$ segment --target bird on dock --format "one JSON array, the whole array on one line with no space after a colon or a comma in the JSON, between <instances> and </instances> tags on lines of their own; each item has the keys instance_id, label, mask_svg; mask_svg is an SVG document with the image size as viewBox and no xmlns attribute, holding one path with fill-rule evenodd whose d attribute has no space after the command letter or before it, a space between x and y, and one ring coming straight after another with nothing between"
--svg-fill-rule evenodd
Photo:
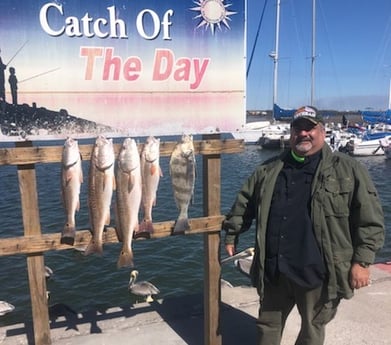
<instances>
[{"instance_id":1,"label":"bird on dock","mask_svg":"<svg viewBox=\"0 0 391 345\"><path fill-rule=\"evenodd\" d=\"M221 278L220 280L221 288L225 288L225 287L229 288L233 288L234 287L230 282L226 280Z\"/></svg>"},{"instance_id":2,"label":"bird on dock","mask_svg":"<svg viewBox=\"0 0 391 345\"><path fill-rule=\"evenodd\" d=\"M0 316L2 316L13 311L16 308L13 305L5 301L0 301Z\"/></svg>"},{"instance_id":3,"label":"bird on dock","mask_svg":"<svg viewBox=\"0 0 391 345\"><path fill-rule=\"evenodd\" d=\"M232 256L226 257L225 259L221 260L221 263L233 262L235 267L242 273L248 277L250 277L250 271L252 263L254 256L255 250L252 246Z\"/></svg>"},{"instance_id":4,"label":"bird on dock","mask_svg":"<svg viewBox=\"0 0 391 345\"><path fill-rule=\"evenodd\" d=\"M147 281L144 281L136 282L139 272L136 270L132 270L130 274L130 278L128 286L128 290L133 294L139 296L145 297L146 298L146 302L152 302L153 300L152 296L160 293L159 289L151 283Z\"/></svg>"},{"instance_id":5,"label":"bird on dock","mask_svg":"<svg viewBox=\"0 0 391 345\"><path fill-rule=\"evenodd\" d=\"M53 271L49 266L46 266L44 267L45 271L45 277L46 279L50 279L52 276L54 272Z\"/></svg>"}]
</instances>

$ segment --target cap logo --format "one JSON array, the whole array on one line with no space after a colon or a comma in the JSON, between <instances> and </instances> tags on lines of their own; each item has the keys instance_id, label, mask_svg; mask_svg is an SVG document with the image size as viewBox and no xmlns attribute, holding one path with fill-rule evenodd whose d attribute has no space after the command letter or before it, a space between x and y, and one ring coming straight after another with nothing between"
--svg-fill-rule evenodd
<instances>
[{"instance_id":1,"label":"cap logo","mask_svg":"<svg viewBox=\"0 0 391 345\"><path fill-rule=\"evenodd\" d=\"M316 118L316 112L313 108L306 106L300 107L302 108L297 109L294 115L294 119L296 119L303 116Z\"/></svg>"}]
</instances>

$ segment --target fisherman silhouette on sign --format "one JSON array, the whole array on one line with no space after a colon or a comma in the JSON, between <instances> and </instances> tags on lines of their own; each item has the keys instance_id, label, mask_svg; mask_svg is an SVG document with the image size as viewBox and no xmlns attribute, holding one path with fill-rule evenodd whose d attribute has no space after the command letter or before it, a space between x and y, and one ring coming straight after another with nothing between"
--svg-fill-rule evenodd
<instances>
[{"instance_id":1,"label":"fisherman silhouette on sign","mask_svg":"<svg viewBox=\"0 0 391 345\"><path fill-rule=\"evenodd\" d=\"M17 84L18 82L15 73L15 69L14 67L10 67L9 69L10 75L8 80L10 85L11 92L12 98L12 103L13 105L17 105Z\"/></svg>"},{"instance_id":2,"label":"fisherman silhouette on sign","mask_svg":"<svg viewBox=\"0 0 391 345\"><path fill-rule=\"evenodd\" d=\"M7 65L4 64L0 55L0 101L4 101L5 103L5 72ZM0 52L1 54L1 49Z\"/></svg>"}]
</instances>

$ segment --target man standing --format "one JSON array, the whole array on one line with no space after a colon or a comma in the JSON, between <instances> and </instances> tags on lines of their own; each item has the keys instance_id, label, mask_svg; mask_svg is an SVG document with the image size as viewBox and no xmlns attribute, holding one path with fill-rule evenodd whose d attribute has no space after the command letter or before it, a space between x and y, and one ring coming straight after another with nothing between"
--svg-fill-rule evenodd
<instances>
[{"instance_id":1,"label":"man standing","mask_svg":"<svg viewBox=\"0 0 391 345\"><path fill-rule=\"evenodd\" d=\"M17 85L18 83L17 78L15 73L15 69L14 67L10 67L9 69L10 75L8 81L9 79L10 89L11 89L12 103L13 105L17 105L18 102L17 97L17 89L18 89Z\"/></svg>"},{"instance_id":2,"label":"man standing","mask_svg":"<svg viewBox=\"0 0 391 345\"><path fill-rule=\"evenodd\" d=\"M351 298L355 289L367 286L370 280L369 267L374 261L376 252L382 247L384 240L384 216L377 192L367 171L359 162L345 154L333 153L325 141L325 130L323 120L313 107L304 106L296 111L291 126L290 149L260 165L244 184L224 223L226 232L225 245L228 255L234 255L240 234L249 229L254 218L256 222L255 254L251 271L252 284L256 287L260 298L259 317L257 323L258 345L278 345L288 316L295 304L303 322L295 345L320 345L324 343L326 324L334 318L341 298Z\"/></svg>"}]
</instances>

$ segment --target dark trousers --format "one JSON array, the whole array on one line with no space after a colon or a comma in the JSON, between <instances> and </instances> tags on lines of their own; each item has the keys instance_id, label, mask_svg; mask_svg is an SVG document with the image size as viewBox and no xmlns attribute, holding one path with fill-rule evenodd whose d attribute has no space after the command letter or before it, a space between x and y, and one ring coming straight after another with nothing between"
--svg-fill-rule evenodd
<instances>
[{"instance_id":1,"label":"dark trousers","mask_svg":"<svg viewBox=\"0 0 391 345\"><path fill-rule=\"evenodd\" d=\"M277 285L272 285L269 283L265 282L264 298L260 305L259 314L257 325L258 340L257 345L279 345L281 341L282 333L288 316L296 304L301 318L301 328L298 336L295 345L323 345L325 336L325 325L334 318L340 300L326 301L323 286L313 289L306 289L296 284L285 276L281 276Z\"/></svg>"},{"instance_id":2,"label":"dark trousers","mask_svg":"<svg viewBox=\"0 0 391 345\"><path fill-rule=\"evenodd\" d=\"M18 101L17 100L17 90L11 89L12 100L12 104L15 105L17 105Z\"/></svg>"}]
</instances>

